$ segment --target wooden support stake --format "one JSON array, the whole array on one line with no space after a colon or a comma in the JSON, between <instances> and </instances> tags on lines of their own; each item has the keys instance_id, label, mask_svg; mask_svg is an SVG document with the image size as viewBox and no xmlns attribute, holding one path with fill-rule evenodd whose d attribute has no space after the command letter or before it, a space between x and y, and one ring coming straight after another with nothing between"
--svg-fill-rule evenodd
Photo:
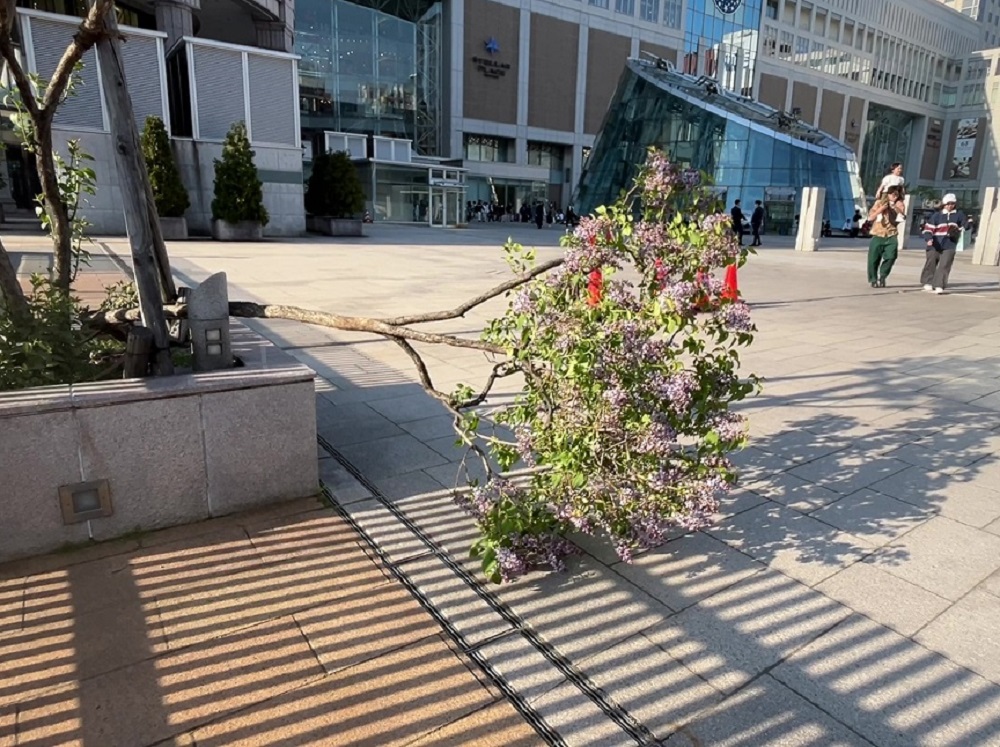
<instances>
[{"instance_id":1,"label":"wooden support stake","mask_svg":"<svg viewBox=\"0 0 1000 747\"><path fill-rule=\"evenodd\" d=\"M150 359L154 349L154 340L152 331L145 327L133 327L128 333L124 363L124 378L135 378L148 376Z\"/></svg>"},{"instance_id":2,"label":"wooden support stake","mask_svg":"<svg viewBox=\"0 0 1000 747\"><path fill-rule=\"evenodd\" d=\"M153 366L155 375L164 376L173 374L173 364L170 356L168 331L163 310L163 293L159 267L157 261L153 223L157 218L150 214L151 202L147 197L148 177L142 156L131 100L128 92L114 7L104 17L105 34L97 45L98 59L102 80L104 86L127 229L133 261L133 265L144 325L152 331L154 345Z\"/></svg>"}]
</instances>

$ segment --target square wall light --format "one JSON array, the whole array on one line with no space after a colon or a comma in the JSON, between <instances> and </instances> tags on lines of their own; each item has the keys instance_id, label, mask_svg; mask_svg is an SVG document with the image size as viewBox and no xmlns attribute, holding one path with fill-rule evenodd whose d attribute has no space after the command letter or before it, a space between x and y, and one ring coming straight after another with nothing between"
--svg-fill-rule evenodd
<instances>
[{"instance_id":1,"label":"square wall light","mask_svg":"<svg viewBox=\"0 0 1000 747\"><path fill-rule=\"evenodd\" d=\"M100 480L60 486L59 491L59 498L64 524L72 524L113 515L110 486L107 480Z\"/></svg>"}]
</instances>

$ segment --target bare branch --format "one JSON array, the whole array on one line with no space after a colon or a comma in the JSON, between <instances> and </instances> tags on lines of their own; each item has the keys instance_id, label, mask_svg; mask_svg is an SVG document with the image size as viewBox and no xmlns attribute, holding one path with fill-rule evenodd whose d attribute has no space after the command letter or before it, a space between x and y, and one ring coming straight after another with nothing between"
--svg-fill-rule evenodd
<instances>
[{"instance_id":1,"label":"bare branch","mask_svg":"<svg viewBox=\"0 0 1000 747\"><path fill-rule=\"evenodd\" d=\"M440 401L450 410L454 412L455 410L449 397L435 388L433 384L425 362L422 357L413 347L410 343L403 339L396 337L390 338L405 351L410 358L417 370L421 384L427 393Z\"/></svg>"},{"instance_id":2,"label":"bare branch","mask_svg":"<svg viewBox=\"0 0 1000 747\"><path fill-rule=\"evenodd\" d=\"M503 361L494 365L485 385L479 394L472 398L464 401L455 405L456 409L465 409L477 406L486 401L497 379L510 376L520 371L520 368L514 363L510 361Z\"/></svg>"},{"instance_id":3,"label":"bare branch","mask_svg":"<svg viewBox=\"0 0 1000 747\"><path fill-rule=\"evenodd\" d=\"M381 320L364 317L347 316L283 305L266 305L249 302L230 302L229 307L230 316L240 318L263 318L292 320L345 331L368 332L392 339L399 339L473 349L496 354L505 354L499 346L477 340L442 334L424 332L404 326L391 325ZM138 321L140 317L140 309L118 309L104 312L94 312L84 317L84 323L95 327L110 326ZM167 319L187 318L187 306L182 304L164 305L164 314Z\"/></svg>"},{"instance_id":4,"label":"bare branch","mask_svg":"<svg viewBox=\"0 0 1000 747\"><path fill-rule=\"evenodd\" d=\"M10 75L13 79L21 98L23 105L33 122L37 121L39 113L38 103L35 98L34 91L28 76L18 59L16 50L11 34L16 18L16 0L0 0L0 53L7 65Z\"/></svg>"},{"instance_id":5,"label":"bare branch","mask_svg":"<svg viewBox=\"0 0 1000 747\"><path fill-rule=\"evenodd\" d=\"M541 264L502 283L480 295L473 298L450 310L380 319L384 323L392 325L408 325L459 318L463 317L468 311L492 299L518 287L543 274L563 264L564 258L557 258Z\"/></svg>"}]
</instances>

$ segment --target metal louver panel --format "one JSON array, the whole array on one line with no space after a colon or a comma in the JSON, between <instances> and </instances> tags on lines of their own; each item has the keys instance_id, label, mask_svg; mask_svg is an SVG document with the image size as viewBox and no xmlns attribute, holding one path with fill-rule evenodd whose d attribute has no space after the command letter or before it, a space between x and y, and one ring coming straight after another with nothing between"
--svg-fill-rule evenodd
<instances>
[{"instance_id":1,"label":"metal louver panel","mask_svg":"<svg viewBox=\"0 0 1000 747\"><path fill-rule=\"evenodd\" d=\"M121 46L126 77L137 127L141 131L148 116L164 118L162 90L160 71L161 62L156 38L132 35L126 37Z\"/></svg>"},{"instance_id":2,"label":"metal louver panel","mask_svg":"<svg viewBox=\"0 0 1000 747\"><path fill-rule=\"evenodd\" d=\"M56 126L79 127L104 130L104 122L96 56L93 48L82 57L83 69L77 75L75 93L64 101L59 107L54 120ZM72 39L77 25L38 18L30 18L31 35L35 59L36 71L45 81L51 78L64 51Z\"/></svg>"},{"instance_id":3,"label":"metal louver panel","mask_svg":"<svg viewBox=\"0 0 1000 747\"><path fill-rule=\"evenodd\" d=\"M294 146L296 142L295 111L297 107L294 64L292 60L252 55L248 56L252 140L257 143L280 144Z\"/></svg>"},{"instance_id":4,"label":"metal louver panel","mask_svg":"<svg viewBox=\"0 0 1000 747\"><path fill-rule=\"evenodd\" d=\"M235 123L247 119L244 106L242 53L228 50L196 45L193 49L197 99L197 111L200 139L223 140L230 127Z\"/></svg>"}]
</instances>

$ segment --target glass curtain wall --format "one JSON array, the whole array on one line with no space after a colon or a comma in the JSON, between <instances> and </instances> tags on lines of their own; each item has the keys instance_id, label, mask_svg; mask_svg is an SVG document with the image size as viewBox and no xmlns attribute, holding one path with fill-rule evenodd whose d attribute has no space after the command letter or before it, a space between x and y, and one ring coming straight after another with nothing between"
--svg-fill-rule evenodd
<instances>
[{"instance_id":1,"label":"glass curtain wall","mask_svg":"<svg viewBox=\"0 0 1000 747\"><path fill-rule=\"evenodd\" d=\"M745 209L760 198L774 215L787 213L791 202L796 204L801 186L826 187L825 218L838 226L853 214L859 193L857 166L847 150L832 152L737 115L734 111L711 110L701 102L685 97L680 90L650 80L632 69L639 63L629 62L580 182L575 202L585 215L600 205L610 203L631 183L650 146L662 147L681 168L706 172L729 207L735 199L741 199ZM772 218L769 229L780 228Z\"/></svg>"},{"instance_id":2,"label":"glass curtain wall","mask_svg":"<svg viewBox=\"0 0 1000 747\"><path fill-rule=\"evenodd\" d=\"M873 195L893 162L906 163L909 151L915 115L904 112L872 102L869 102L867 129L864 141L861 164L861 175L866 194Z\"/></svg>"},{"instance_id":3,"label":"glass curtain wall","mask_svg":"<svg viewBox=\"0 0 1000 747\"><path fill-rule=\"evenodd\" d=\"M685 37L682 69L685 73L713 77L720 81L724 88L750 97L752 93L763 0L693 0L688 0L684 29Z\"/></svg>"},{"instance_id":4,"label":"glass curtain wall","mask_svg":"<svg viewBox=\"0 0 1000 747\"><path fill-rule=\"evenodd\" d=\"M441 22L440 4L399 1L379 4L379 9L340 0L297 0L295 21L295 52L299 54L301 122L305 140L321 142L320 134L325 130L376 135L414 140L418 152L436 149L438 138L426 135L427 122L438 122L440 61L439 34L427 28Z\"/></svg>"}]
</instances>

